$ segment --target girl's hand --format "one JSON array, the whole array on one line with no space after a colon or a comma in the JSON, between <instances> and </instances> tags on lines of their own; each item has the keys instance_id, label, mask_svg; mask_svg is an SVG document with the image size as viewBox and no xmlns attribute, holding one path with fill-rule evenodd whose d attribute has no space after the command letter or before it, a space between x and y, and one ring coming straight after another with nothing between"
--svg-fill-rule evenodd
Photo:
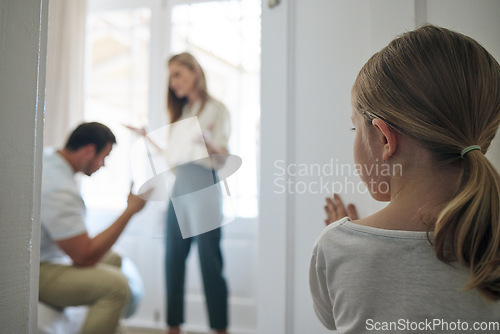
<instances>
[{"instance_id":1,"label":"girl's hand","mask_svg":"<svg viewBox=\"0 0 500 334\"><path fill-rule=\"evenodd\" d=\"M356 208L353 204L348 204L347 209L338 194L334 194L332 198L326 198L326 204L324 208L326 215L325 224L328 225L335 221L336 221L347 216L352 220L357 220L358 216Z\"/></svg>"}]
</instances>

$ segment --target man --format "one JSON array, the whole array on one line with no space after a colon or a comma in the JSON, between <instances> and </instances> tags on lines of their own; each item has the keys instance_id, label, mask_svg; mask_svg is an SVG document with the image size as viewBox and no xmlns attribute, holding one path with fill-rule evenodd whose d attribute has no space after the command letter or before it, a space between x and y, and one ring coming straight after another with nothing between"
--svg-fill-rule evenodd
<instances>
[{"instance_id":1,"label":"man","mask_svg":"<svg viewBox=\"0 0 500 334\"><path fill-rule=\"evenodd\" d=\"M49 305L62 309L67 306L88 305L89 309L81 333L86 334L107 334L114 333L118 325L121 314L131 294L128 281L120 269L122 259L110 250L134 214L138 212L145 206L146 200L129 192L127 209L104 231L92 238L88 234L84 223L85 205L74 177L76 173L81 172L89 176L103 166L105 158L109 155L116 140L109 128L101 123L82 123L71 134L64 148L58 151L44 152L42 178L41 215L42 232L41 237L39 299Z\"/></svg>"}]
</instances>

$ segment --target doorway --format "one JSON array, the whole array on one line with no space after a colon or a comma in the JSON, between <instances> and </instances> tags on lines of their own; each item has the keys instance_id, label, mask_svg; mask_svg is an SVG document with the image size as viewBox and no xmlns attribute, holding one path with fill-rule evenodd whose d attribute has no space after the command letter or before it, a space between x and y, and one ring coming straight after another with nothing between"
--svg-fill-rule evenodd
<instances>
[{"instance_id":1,"label":"doorway","mask_svg":"<svg viewBox=\"0 0 500 334\"><path fill-rule=\"evenodd\" d=\"M108 125L117 136L118 145L106 162L107 167L92 177L82 181L82 191L88 207L89 228L95 233L100 232L124 206L124 196L134 176L130 152L137 138L123 127L124 123L153 130L166 124L165 98L167 71L166 61L172 54L188 51L196 57L205 71L210 94L225 104L231 113L232 131L229 145L230 153L242 158L242 167L226 180L231 193L226 198L226 215L232 222L224 226L222 244L226 277L230 292L230 328L233 333L257 333L257 316L258 182L260 114L260 23L261 5L259 0L234 0L212 1L173 0L168 2L157 0L89 0L87 19L85 67L84 121L101 121ZM163 329L165 325L164 278L163 260L165 203L152 203L131 222L117 243L117 247L136 264L144 282L145 290L144 298L135 315L124 323L131 328ZM197 252L193 247L187 261L186 292L186 330L194 332L206 332L208 324Z\"/></svg>"}]
</instances>

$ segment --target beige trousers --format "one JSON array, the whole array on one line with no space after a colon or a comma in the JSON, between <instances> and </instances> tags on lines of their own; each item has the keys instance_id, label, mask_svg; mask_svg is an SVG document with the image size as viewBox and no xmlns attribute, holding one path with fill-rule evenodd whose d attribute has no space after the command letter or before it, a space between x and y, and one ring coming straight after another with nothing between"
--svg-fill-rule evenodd
<instances>
[{"instance_id":1,"label":"beige trousers","mask_svg":"<svg viewBox=\"0 0 500 334\"><path fill-rule=\"evenodd\" d=\"M58 264L44 263L40 264L39 297L40 301L57 308L85 305L89 307L86 319L83 325L81 334L110 334L115 333L123 310L131 294L127 278L121 271L121 257L115 253L110 252L97 265L90 267L78 267Z\"/></svg>"}]
</instances>

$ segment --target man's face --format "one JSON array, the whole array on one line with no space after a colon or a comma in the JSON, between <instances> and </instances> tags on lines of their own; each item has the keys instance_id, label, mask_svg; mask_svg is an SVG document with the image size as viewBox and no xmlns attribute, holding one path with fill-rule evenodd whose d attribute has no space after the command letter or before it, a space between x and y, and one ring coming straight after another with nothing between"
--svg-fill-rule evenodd
<instances>
[{"instance_id":1,"label":"man's face","mask_svg":"<svg viewBox=\"0 0 500 334\"><path fill-rule=\"evenodd\" d=\"M83 173L89 176L91 175L105 165L105 159L110 153L112 149L113 144L112 143L108 143L99 153L94 153L93 157L90 158L87 162L82 170Z\"/></svg>"}]
</instances>

